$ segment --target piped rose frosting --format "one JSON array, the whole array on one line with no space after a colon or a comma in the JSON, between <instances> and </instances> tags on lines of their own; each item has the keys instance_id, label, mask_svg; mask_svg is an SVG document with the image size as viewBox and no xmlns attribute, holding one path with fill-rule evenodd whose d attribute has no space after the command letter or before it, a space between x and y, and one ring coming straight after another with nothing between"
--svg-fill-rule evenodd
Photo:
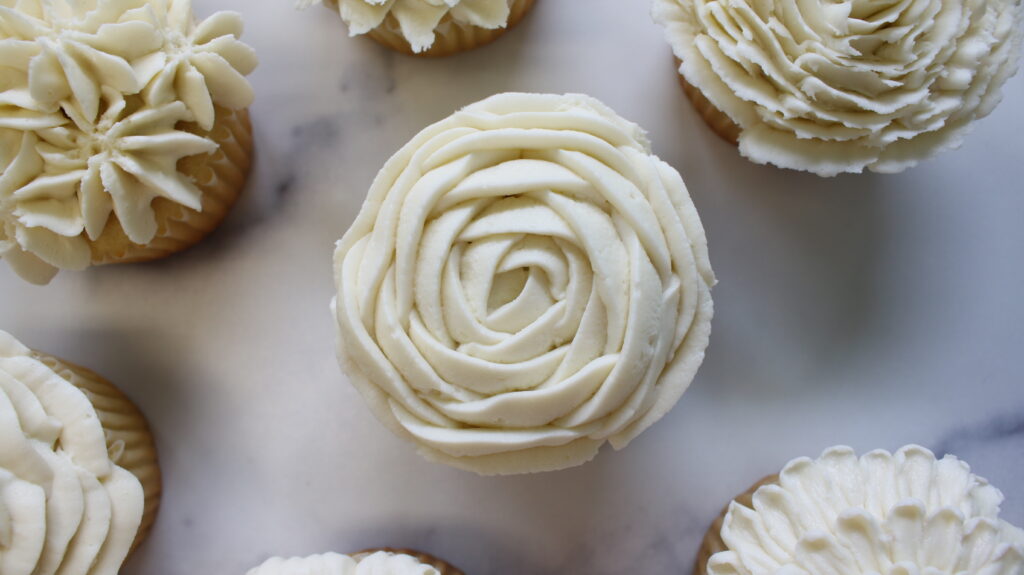
<instances>
[{"instance_id":1,"label":"piped rose frosting","mask_svg":"<svg viewBox=\"0 0 1024 575\"><path fill-rule=\"evenodd\" d=\"M741 153L753 161L830 176L843 172L899 172L941 151L959 147L971 122L989 114L1000 100L1001 87L1016 70L1021 47L1022 0L810 0L654 0L654 19L664 26L676 56L681 60L680 74L741 128L739 143Z\"/></svg>"},{"instance_id":2,"label":"piped rose frosting","mask_svg":"<svg viewBox=\"0 0 1024 575\"><path fill-rule=\"evenodd\" d=\"M98 239L111 216L115 216L131 242L145 246L158 232L151 202L160 197L201 212L201 191L176 169L182 157L215 152L217 145L202 134L180 128L185 123L196 123L202 131L214 127L215 105L238 110L250 105L254 94L245 77L257 65L253 50L240 42L242 23L238 13L220 12L199 23L194 18L189 0L0 0L0 140L0 254L23 277L38 284L48 282L59 269L81 269L91 264L89 241Z\"/></svg>"},{"instance_id":3,"label":"piped rose frosting","mask_svg":"<svg viewBox=\"0 0 1024 575\"><path fill-rule=\"evenodd\" d=\"M247 575L432 575L439 575L438 570L432 566L422 563L417 559L408 555L381 551L360 557L355 557L333 553L318 555L302 558L272 558L260 566L249 571Z\"/></svg>"},{"instance_id":4,"label":"piped rose frosting","mask_svg":"<svg viewBox=\"0 0 1024 575\"><path fill-rule=\"evenodd\" d=\"M144 510L144 495L140 480L117 464L124 447L108 442L96 411L82 390L40 361L12 337L0 330L0 573L11 575L116 575L136 537Z\"/></svg>"},{"instance_id":5,"label":"piped rose frosting","mask_svg":"<svg viewBox=\"0 0 1024 575\"><path fill-rule=\"evenodd\" d=\"M882 575L1018 575L1024 572L1024 532L998 518L1003 495L985 480L972 474L967 464L949 455L939 459L922 447L908 445L894 454L879 450L859 457L847 446L828 449L816 460L801 458L788 463L776 483L760 487L753 496L753 508L732 502L720 533L729 550L713 555L708 564L709 575L821 575L858 575L872 573Z\"/></svg>"},{"instance_id":6,"label":"piped rose frosting","mask_svg":"<svg viewBox=\"0 0 1024 575\"><path fill-rule=\"evenodd\" d=\"M398 32L408 41L414 52L426 52L434 43L437 29L447 17L456 26L470 26L488 29L504 28L509 21L511 0L327 0L337 5L342 18L348 27L351 36L364 34L380 26L387 25L389 17L393 17ZM305 7L323 2L323 0L298 0L299 7Z\"/></svg>"},{"instance_id":7,"label":"piped rose frosting","mask_svg":"<svg viewBox=\"0 0 1024 575\"><path fill-rule=\"evenodd\" d=\"M643 131L592 98L579 95L501 94L475 104L424 130L389 160L375 180L360 214L338 246L335 257L341 362L376 414L394 431L415 441L427 457L481 473L516 473L569 467L591 459L605 441L620 449L666 413L684 393L702 362L710 331L712 275L703 228L679 173L653 155Z\"/></svg>"}]
</instances>

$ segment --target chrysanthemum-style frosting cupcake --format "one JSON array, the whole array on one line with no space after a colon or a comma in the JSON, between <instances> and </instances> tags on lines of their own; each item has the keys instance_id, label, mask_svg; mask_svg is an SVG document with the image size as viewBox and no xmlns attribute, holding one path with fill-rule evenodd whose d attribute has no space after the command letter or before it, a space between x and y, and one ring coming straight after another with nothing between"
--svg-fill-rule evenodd
<instances>
[{"instance_id":1,"label":"chrysanthemum-style frosting cupcake","mask_svg":"<svg viewBox=\"0 0 1024 575\"><path fill-rule=\"evenodd\" d=\"M679 70L688 94L709 124L723 137L738 141L740 152L754 162L813 172L825 176L868 170L886 173L899 172L939 152L959 147L972 121L988 115L1000 100L1001 87L1017 68L1022 36L1021 20L1024 9L1020 0L858 0L791 2L696 0L654 0L654 19L664 26L680 66Z\"/></svg>"},{"instance_id":2,"label":"chrysanthemum-style frosting cupcake","mask_svg":"<svg viewBox=\"0 0 1024 575\"><path fill-rule=\"evenodd\" d=\"M373 183L359 217L339 243L335 256L340 355L343 366L376 415L393 431L416 442L428 458L486 475L563 469L590 460L605 441L620 449L669 411L690 384L703 359L710 332L713 278L702 224L678 172L652 154L643 130L588 96L509 93L482 100L423 131L389 160Z\"/></svg>"},{"instance_id":3,"label":"chrysanthemum-style frosting cupcake","mask_svg":"<svg viewBox=\"0 0 1024 575\"><path fill-rule=\"evenodd\" d=\"M128 554L144 539L155 518L160 496L160 477L152 438L142 415L113 385L88 370L30 350L0 330L0 571L5 575L105 575L117 573Z\"/></svg>"},{"instance_id":4,"label":"chrysanthemum-style frosting cupcake","mask_svg":"<svg viewBox=\"0 0 1024 575\"><path fill-rule=\"evenodd\" d=\"M245 76L257 65L253 50L240 42L242 23L238 13L220 12L201 22L195 21L189 0L0 0L0 207L0 254L19 274L36 283L47 283L59 269L79 270L94 264L155 260L193 245L220 223L242 189L249 165L252 142L247 110L254 96Z\"/></svg>"},{"instance_id":5,"label":"chrysanthemum-style frosting cupcake","mask_svg":"<svg viewBox=\"0 0 1024 575\"><path fill-rule=\"evenodd\" d=\"M1003 495L985 480L972 474L967 464L951 456L939 459L922 447L908 445L894 454L878 450L859 457L848 447L828 448L819 459L800 458L789 463L778 476L770 477L730 504L725 515L709 530L694 573L701 575L833 574L928 575L953 574L963 575L1016 574L1024 573L1024 531L998 518Z\"/></svg>"},{"instance_id":6,"label":"chrysanthemum-style frosting cupcake","mask_svg":"<svg viewBox=\"0 0 1024 575\"><path fill-rule=\"evenodd\" d=\"M439 559L416 551L383 549L369 551L351 555L332 553L301 558L272 558L260 566L249 571L247 575L438 575L464 575L461 571Z\"/></svg>"},{"instance_id":7,"label":"chrysanthemum-style frosting cupcake","mask_svg":"<svg viewBox=\"0 0 1024 575\"><path fill-rule=\"evenodd\" d=\"M475 48L492 42L517 24L533 6L535 0L297 0L301 8L322 2L339 12L352 36L366 34L381 44L397 51L415 55L434 56L445 56Z\"/></svg>"}]
</instances>

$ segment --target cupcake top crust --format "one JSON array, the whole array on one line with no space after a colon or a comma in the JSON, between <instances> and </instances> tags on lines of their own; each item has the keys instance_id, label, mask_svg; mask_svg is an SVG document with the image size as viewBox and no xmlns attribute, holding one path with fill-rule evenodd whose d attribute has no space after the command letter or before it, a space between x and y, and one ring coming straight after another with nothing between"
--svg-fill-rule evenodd
<instances>
[{"instance_id":1,"label":"cupcake top crust","mask_svg":"<svg viewBox=\"0 0 1024 575\"><path fill-rule=\"evenodd\" d=\"M998 518L1003 495L985 480L972 474L967 464L949 455L939 459L923 447L907 446L893 454L879 450L858 457L849 447L833 447L816 460L801 458L788 463L776 482L757 489L751 508L732 502L720 533L729 550L713 555L708 564L709 575L821 574L850 575L873 573L882 575L1011 574L1024 572L1024 532Z\"/></svg>"},{"instance_id":2,"label":"cupcake top crust","mask_svg":"<svg viewBox=\"0 0 1024 575\"><path fill-rule=\"evenodd\" d=\"M145 502L143 487L134 475L117 464L125 450L122 442L108 438L90 398L67 378L36 358L31 351L5 332L0 331L0 571L5 575L95 575L116 573L133 545L143 517Z\"/></svg>"},{"instance_id":3,"label":"cupcake top crust","mask_svg":"<svg viewBox=\"0 0 1024 575\"><path fill-rule=\"evenodd\" d=\"M184 157L215 152L218 146L208 135L215 123L218 107L240 110L252 104L253 91L245 77L257 65L253 50L239 40L243 28L240 14L222 11L199 23L194 19L190 0L0 0L0 211L0 255L19 273L35 283L46 283L58 269L82 269L91 264L89 240L95 241L114 217L132 243L146 245L158 232L152 201L159 197L201 212L201 192L193 181L178 171L178 161Z\"/></svg>"},{"instance_id":4,"label":"cupcake top crust","mask_svg":"<svg viewBox=\"0 0 1024 575\"><path fill-rule=\"evenodd\" d=\"M435 567L421 562L417 558L403 554L380 551L368 555L352 556L331 553L301 558L272 558L260 566L249 571L247 575L308 575L314 573L318 575L442 575Z\"/></svg>"},{"instance_id":5,"label":"cupcake top crust","mask_svg":"<svg viewBox=\"0 0 1024 575\"><path fill-rule=\"evenodd\" d=\"M472 26L488 29L504 28L508 22L510 14L510 0L326 0L330 5L336 5L352 36L364 34L380 26L387 26L404 37L416 53L424 52L434 45L436 29L449 23L461 26ZM318 4L325 0L298 0L300 7Z\"/></svg>"},{"instance_id":6,"label":"cupcake top crust","mask_svg":"<svg viewBox=\"0 0 1024 575\"><path fill-rule=\"evenodd\" d=\"M654 0L653 16L663 27L678 59L682 76L740 128L739 151L754 162L813 172L825 176L868 170L886 173L899 172L941 151L959 147L970 123L989 114L1000 100L1001 87L1017 68L1022 36L1021 21L1024 8L1020 0L811 0Z\"/></svg>"},{"instance_id":7,"label":"cupcake top crust","mask_svg":"<svg viewBox=\"0 0 1024 575\"><path fill-rule=\"evenodd\" d=\"M588 96L509 93L493 96L425 129L388 161L375 180L359 216L336 248L337 318L341 333L340 358L351 379L381 420L397 433L415 441L426 457L483 474L521 473L570 467L591 459L605 441L620 449L666 413L687 389L702 361L710 332L713 275L701 222L679 174L652 154L644 131Z\"/></svg>"}]
</instances>

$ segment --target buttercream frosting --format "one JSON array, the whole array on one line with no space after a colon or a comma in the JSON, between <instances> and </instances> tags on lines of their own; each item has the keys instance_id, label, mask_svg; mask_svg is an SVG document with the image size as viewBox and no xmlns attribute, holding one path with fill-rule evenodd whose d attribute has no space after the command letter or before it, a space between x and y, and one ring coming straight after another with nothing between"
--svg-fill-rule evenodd
<instances>
[{"instance_id":1,"label":"buttercream frosting","mask_svg":"<svg viewBox=\"0 0 1024 575\"><path fill-rule=\"evenodd\" d=\"M135 476L117 464L124 446L108 441L96 411L83 391L42 362L6 332L0 331L0 572L7 575L115 575L130 550L143 517L144 499L143 487Z\"/></svg>"},{"instance_id":2,"label":"buttercream frosting","mask_svg":"<svg viewBox=\"0 0 1024 575\"><path fill-rule=\"evenodd\" d=\"M5 145L0 158L0 254L27 280L44 284L60 269L82 269L91 263L89 241L97 239L113 214L131 241L144 246L158 233L152 201L159 197L201 212L201 193L192 180L179 172L176 164L183 157L214 152L218 147L209 137L181 127L191 121L204 131L213 128L216 105L231 109L243 109L252 103L253 91L244 77L257 65L253 50L240 42L242 23L238 13L220 12L199 23L193 17L190 0L0 0L0 86L5 88L0 100L0 137Z\"/></svg>"},{"instance_id":3,"label":"buttercream frosting","mask_svg":"<svg viewBox=\"0 0 1024 575\"><path fill-rule=\"evenodd\" d=\"M669 410L688 387L702 361L710 332L712 274L702 224L678 172L653 155L643 131L591 97L579 95L500 94L473 105L421 132L388 161L375 180L359 216L338 245L335 258L341 360L351 379L380 419L394 431L415 441L427 457L481 473L516 473L569 467L591 459L605 441L620 449Z\"/></svg>"},{"instance_id":4,"label":"buttercream frosting","mask_svg":"<svg viewBox=\"0 0 1024 575\"><path fill-rule=\"evenodd\" d=\"M414 557L403 554L380 551L368 555L356 557L334 553L318 555L302 558L272 558L260 566L249 571L247 575L440 575L438 570L432 566L422 563Z\"/></svg>"},{"instance_id":5,"label":"buttercream frosting","mask_svg":"<svg viewBox=\"0 0 1024 575\"><path fill-rule=\"evenodd\" d=\"M1020 0L843 0L837 2L784 0L654 0L654 18L663 25L676 56L682 61L680 73L740 128L739 151L753 161L829 175L866 169L886 173L899 172L941 151L959 147L971 122L989 114L1001 99L1001 86L1016 71L1022 37L1021 19L1024 8Z\"/></svg>"},{"instance_id":6,"label":"buttercream frosting","mask_svg":"<svg viewBox=\"0 0 1024 575\"><path fill-rule=\"evenodd\" d=\"M893 454L879 450L858 457L849 447L828 448L819 459L800 458L788 463L776 482L759 488L754 494L752 508L732 502L720 533L729 550L714 554L707 565L709 575L810 574L860 575L867 572L882 575L930 575L1019 574L1024 572L1024 532L998 518L1003 495L985 480L971 473L967 464L949 455L938 460L929 450L918 446L907 446Z\"/></svg>"},{"instance_id":7,"label":"buttercream frosting","mask_svg":"<svg viewBox=\"0 0 1024 575\"><path fill-rule=\"evenodd\" d=\"M439 27L449 25L490 29L504 28L509 21L511 0L328 0L332 4L336 5L352 36L364 34L380 26L390 25L389 17L393 17L395 32L401 33L416 53L428 50L434 43ZM298 0L299 7L305 7L320 3L324 0Z\"/></svg>"}]
</instances>

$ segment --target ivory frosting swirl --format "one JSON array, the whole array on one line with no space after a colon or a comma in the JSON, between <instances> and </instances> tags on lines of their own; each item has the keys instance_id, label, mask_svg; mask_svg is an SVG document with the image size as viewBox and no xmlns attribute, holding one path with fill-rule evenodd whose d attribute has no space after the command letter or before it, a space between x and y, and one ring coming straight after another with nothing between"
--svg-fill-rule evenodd
<instances>
[{"instance_id":1,"label":"ivory frosting swirl","mask_svg":"<svg viewBox=\"0 0 1024 575\"><path fill-rule=\"evenodd\" d=\"M843 0L836 2L783 0L654 0L654 19L663 25L675 53L682 62L680 74L740 128L739 151L754 162L813 172L826 176L866 169L884 173L899 172L939 152L959 146L971 122L989 114L999 102L1002 84L1016 71L1020 51L1022 7L1021 0Z\"/></svg>"},{"instance_id":2,"label":"ivory frosting swirl","mask_svg":"<svg viewBox=\"0 0 1024 575\"><path fill-rule=\"evenodd\" d=\"M214 126L216 105L229 109L243 109L252 102L252 89L244 78L257 64L252 49L238 41L243 29L237 13L221 12L200 23L194 20L190 0L0 0L0 124L4 146L0 161L0 254L19 273L35 283L45 283L60 269L81 269L91 264L90 246L113 216L133 244L147 245L158 231L152 201L160 197L195 211L203 211L201 192L190 178L178 171L178 161L187 156L214 153L219 146L205 133ZM199 128L182 128L192 122Z\"/></svg>"},{"instance_id":3,"label":"ivory frosting swirl","mask_svg":"<svg viewBox=\"0 0 1024 575\"><path fill-rule=\"evenodd\" d=\"M858 457L849 447L828 448L818 460L803 458L788 463L777 481L756 490L751 508L732 502L720 534L729 550L713 554L706 569L710 575L807 574L951 575L1014 574L1024 573L1024 532L998 518L1003 495L952 455L937 459L928 449L910 445L893 454L879 450Z\"/></svg>"},{"instance_id":4,"label":"ivory frosting swirl","mask_svg":"<svg viewBox=\"0 0 1024 575\"><path fill-rule=\"evenodd\" d=\"M5 332L0 332L0 571L5 575L115 575L132 547L142 520L145 506L144 490L138 478L118 465L123 446L109 443L95 408L83 391L32 355L30 351Z\"/></svg>"},{"instance_id":5,"label":"ivory frosting swirl","mask_svg":"<svg viewBox=\"0 0 1024 575\"><path fill-rule=\"evenodd\" d=\"M712 275L703 228L679 173L651 154L644 132L591 97L579 95L501 94L475 104L424 130L389 160L375 180L359 216L338 245L335 258L341 360L352 380L379 418L394 431L417 442L427 457L481 473L519 473L569 467L591 459L605 441L620 449L669 410L688 387L702 361L710 332Z\"/></svg>"},{"instance_id":6,"label":"ivory frosting swirl","mask_svg":"<svg viewBox=\"0 0 1024 575\"><path fill-rule=\"evenodd\" d=\"M366 34L378 27L386 25L388 17L393 17L397 30L406 40L415 53L425 52L434 44L437 31L447 17L453 25L467 27L471 26L486 29L504 28L509 22L511 0L327 0L336 5L352 36ZM323 0L298 0L300 8L323 2Z\"/></svg>"},{"instance_id":7,"label":"ivory frosting swirl","mask_svg":"<svg viewBox=\"0 0 1024 575\"><path fill-rule=\"evenodd\" d=\"M420 562L417 558L407 555L380 551L361 557L356 557L334 553L318 555L302 558L272 558L260 566L249 571L246 575L308 575L312 574L323 575L440 575L439 571L433 566Z\"/></svg>"}]
</instances>

